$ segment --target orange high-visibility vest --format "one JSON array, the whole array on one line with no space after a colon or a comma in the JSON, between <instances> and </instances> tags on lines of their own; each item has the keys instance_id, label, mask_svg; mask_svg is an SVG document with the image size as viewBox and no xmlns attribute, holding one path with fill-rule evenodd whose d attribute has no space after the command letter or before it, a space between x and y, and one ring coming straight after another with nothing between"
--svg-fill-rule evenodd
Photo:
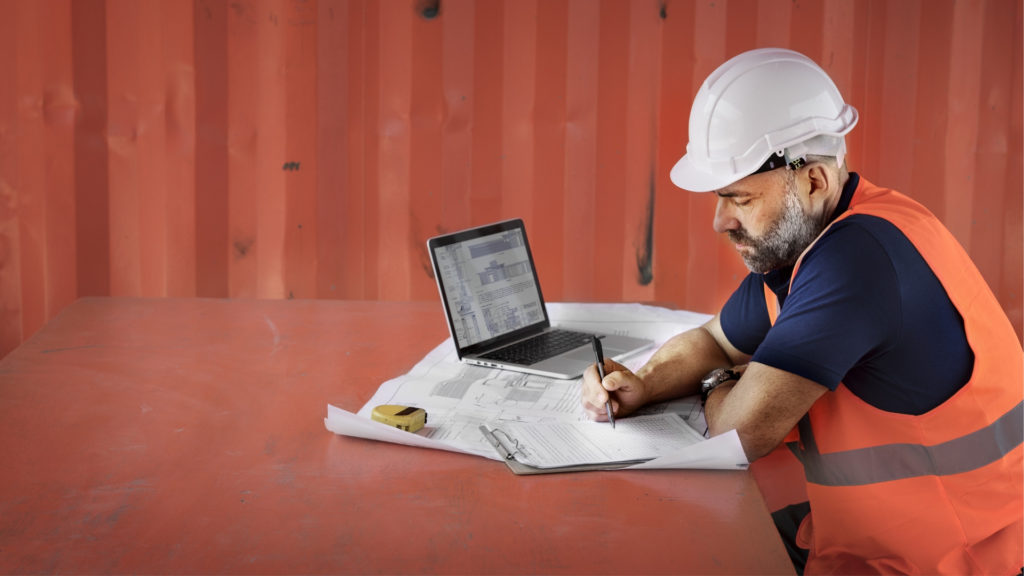
<instances>
[{"instance_id":1,"label":"orange high-visibility vest","mask_svg":"<svg viewBox=\"0 0 1024 576\"><path fill-rule=\"evenodd\" d=\"M1024 431L1024 353L1010 322L974 264L949 231L925 207L895 191L879 188L861 178L849 208L836 221L854 214L877 215L898 227L928 263L963 319L967 340L975 356L972 377L954 396L927 413L917 416L881 411L858 398L843 385L819 398L786 442L803 464L812 512L798 529L798 544L810 550L806 573L1017 574L1024 563L1024 464L1022 458ZM774 324L778 311L776 296L766 287L769 314ZM799 259L792 276L799 273Z\"/></svg>"}]
</instances>

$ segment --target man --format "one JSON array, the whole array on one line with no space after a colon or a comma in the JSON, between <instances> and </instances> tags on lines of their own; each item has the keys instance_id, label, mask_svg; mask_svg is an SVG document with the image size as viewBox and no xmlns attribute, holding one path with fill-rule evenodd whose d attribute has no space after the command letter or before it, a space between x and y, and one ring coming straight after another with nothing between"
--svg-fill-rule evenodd
<instances>
[{"instance_id":1,"label":"man","mask_svg":"<svg viewBox=\"0 0 1024 576\"><path fill-rule=\"evenodd\" d=\"M760 49L736 56L711 74L697 94L690 117L688 151L672 170L672 181L682 189L718 194L714 230L728 236L751 272L721 310L708 324L670 339L636 374L609 360L603 382L592 367L583 376L583 406L592 419L605 420L604 403L610 399L615 416L627 416L642 405L684 395L702 394L710 435L735 429L751 462L785 442L803 463L810 503L790 551L799 572L816 573L1015 574L1024 562L1022 522L1022 389L1024 354L1008 319L968 256L939 221L920 205L895 191L879 188L845 167L845 135L857 124L857 111L845 103L829 76L811 60L790 50Z\"/></svg>"}]
</instances>

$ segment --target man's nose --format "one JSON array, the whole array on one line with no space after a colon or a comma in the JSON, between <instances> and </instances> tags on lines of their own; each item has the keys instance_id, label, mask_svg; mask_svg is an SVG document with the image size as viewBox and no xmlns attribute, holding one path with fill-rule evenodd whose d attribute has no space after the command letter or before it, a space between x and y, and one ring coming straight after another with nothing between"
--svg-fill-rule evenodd
<instances>
[{"instance_id":1,"label":"man's nose","mask_svg":"<svg viewBox=\"0 0 1024 576\"><path fill-rule=\"evenodd\" d=\"M718 233L723 233L741 228L740 224L735 217L729 199L725 198L719 198L717 202L713 224L713 229Z\"/></svg>"}]
</instances>

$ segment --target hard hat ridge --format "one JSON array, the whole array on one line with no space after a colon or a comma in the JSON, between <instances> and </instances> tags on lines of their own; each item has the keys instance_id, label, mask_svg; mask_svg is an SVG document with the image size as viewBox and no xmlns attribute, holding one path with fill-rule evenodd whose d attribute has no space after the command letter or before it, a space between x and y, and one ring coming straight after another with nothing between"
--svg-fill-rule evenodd
<instances>
[{"instance_id":1,"label":"hard hat ridge","mask_svg":"<svg viewBox=\"0 0 1024 576\"><path fill-rule=\"evenodd\" d=\"M772 155L780 152L793 158L816 154L841 157L845 152L844 137L857 123L857 110L845 103L833 82L817 64L802 54L787 49L767 48L745 52L729 60L709 75L695 97L690 115L689 136L686 153L672 169L671 180L681 188L698 192L720 189L759 170Z\"/></svg>"}]
</instances>

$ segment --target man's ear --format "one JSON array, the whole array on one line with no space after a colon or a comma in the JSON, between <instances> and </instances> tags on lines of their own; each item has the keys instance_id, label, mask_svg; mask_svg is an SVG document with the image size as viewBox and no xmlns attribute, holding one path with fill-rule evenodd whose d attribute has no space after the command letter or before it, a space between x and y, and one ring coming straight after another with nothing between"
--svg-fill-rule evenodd
<instances>
[{"instance_id":1,"label":"man's ear","mask_svg":"<svg viewBox=\"0 0 1024 576\"><path fill-rule=\"evenodd\" d=\"M835 176L823 162L812 162L806 167L809 185L808 195L813 198L824 198L828 196L827 192L833 188Z\"/></svg>"}]
</instances>

